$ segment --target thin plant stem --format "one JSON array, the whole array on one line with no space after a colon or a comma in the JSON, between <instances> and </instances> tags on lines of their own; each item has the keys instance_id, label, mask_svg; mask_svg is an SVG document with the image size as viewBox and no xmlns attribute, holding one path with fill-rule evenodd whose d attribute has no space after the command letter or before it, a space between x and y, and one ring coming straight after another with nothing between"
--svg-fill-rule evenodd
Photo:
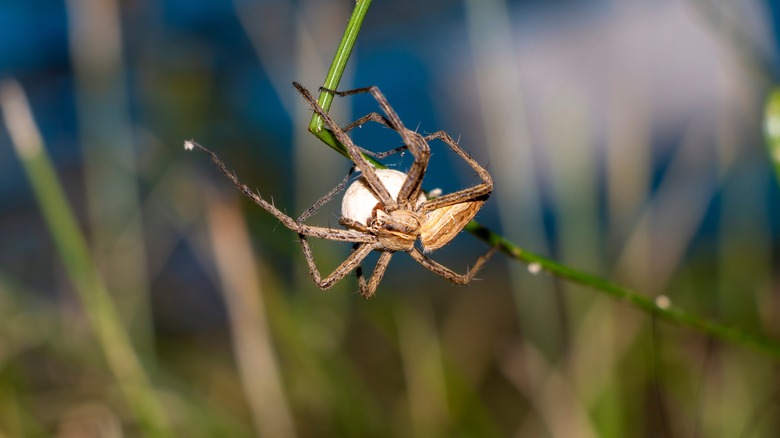
<instances>
[{"instance_id":1,"label":"thin plant stem","mask_svg":"<svg viewBox=\"0 0 780 438\"><path fill-rule=\"evenodd\" d=\"M79 296L105 356L108 365L128 405L146 436L155 437L171 436L160 404L125 328L121 324L116 307L90 253L89 247L79 227L49 158L21 86L15 81L7 80L0 84L0 107L16 153L21 162L29 180L60 257Z\"/></svg>"},{"instance_id":2,"label":"thin plant stem","mask_svg":"<svg viewBox=\"0 0 780 438\"><path fill-rule=\"evenodd\" d=\"M336 91L343 76L346 66L355 44L365 16L371 4L371 0L357 0L340 43L323 84L323 88ZM315 112L311 119L308 130L316 137L345 157L351 159L347 150L335 137L331 131L325 128L324 120ZM329 111L334 98L333 94L326 91L321 91L317 100L318 104L325 112ZM385 167L370 156L366 156L369 162L380 168Z\"/></svg>"},{"instance_id":3,"label":"thin plant stem","mask_svg":"<svg viewBox=\"0 0 780 438\"><path fill-rule=\"evenodd\" d=\"M473 220L464 229L490 245L498 247L504 254L516 260L529 264L529 270L533 273L543 272L576 284L582 285L607 294L624 302L633 307L668 321L693 328L715 338L753 348L776 358L780 358L780 342L733 327L707 320L684 310L671 304L668 297L660 296L655 299L615 284L603 278L574 269L523 249ZM339 83L350 54L355 43L364 18L370 4L370 0L358 0L325 81L324 88L335 89ZM310 132L333 149L350 159L345 147L338 142L330 131L324 128L324 124L320 117L315 113L308 128ZM333 97L331 93L324 92L319 95L318 103L325 111L329 110ZM381 163L368 157L376 167L385 168Z\"/></svg>"},{"instance_id":4,"label":"thin plant stem","mask_svg":"<svg viewBox=\"0 0 780 438\"><path fill-rule=\"evenodd\" d=\"M780 359L780 343L766 337L702 318L673 305L666 296L652 298L615 284L603 278L574 269L523 249L473 220L465 229L488 244L499 248L503 253L512 258L529 264L529 271L533 273L543 272L574 283L582 285L607 294L631 306L668 321L688 326L720 339L756 349Z\"/></svg>"}]
</instances>

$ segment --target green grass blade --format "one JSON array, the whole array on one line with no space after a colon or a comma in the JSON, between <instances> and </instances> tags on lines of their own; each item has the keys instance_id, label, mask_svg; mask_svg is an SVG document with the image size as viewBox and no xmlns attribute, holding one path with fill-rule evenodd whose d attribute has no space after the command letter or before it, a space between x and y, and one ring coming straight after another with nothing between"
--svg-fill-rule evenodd
<instances>
[{"instance_id":1,"label":"green grass blade","mask_svg":"<svg viewBox=\"0 0 780 438\"><path fill-rule=\"evenodd\" d=\"M88 246L60 184L34 121L25 94L16 81L6 81L0 85L0 107L15 150L27 175L61 259L77 291L99 341L108 364L130 408L147 436L161 437L170 435L162 410L152 387L125 329L121 324L115 306L93 260Z\"/></svg>"},{"instance_id":2,"label":"green grass blade","mask_svg":"<svg viewBox=\"0 0 780 438\"><path fill-rule=\"evenodd\" d=\"M365 16L371 4L371 0L358 0L349 21L323 84L324 88L336 90L343 76L348 61L356 41ZM341 144L329 130L325 129L323 119L315 112L307 129L316 137L345 157L351 160L346 148ZM333 93L321 92L317 100L318 105L328 113L334 98ZM364 155L370 163L379 168L385 167L372 157Z\"/></svg>"},{"instance_id":3,"label":"green grass blade","mask_svg":"<svg viewBox=\"0 0 780 438\"><path fill-rule=\"evenodd\" d=\"M770 93L765 107L764 118L764 131L769 157L773 165L778 182L780 184L780 88L776 87Z\"/></svg>"},{"instance_id":4,"label":"green grass blade","mask_svg":"<svg viewBox=\"0 0 780 438\"><path fill-rule=\"evenodd\" d=\"M345 70L346 66L355 44L365 16L371 4L371 0L357 0L351 16L348 22L343 36L330 67L323 85L324 88L333 90L337 89ZM313 134L333 147L340 150L345 154L347 149L339 148L322 138L319 133L323 132L324 122L320 116L315 113L312 117L309 125L309 129ZM317 100L319 105L325 112L329 111L334 97L331 93L325 92L321 92ZM338 144L334 137L332 141Z\"/></svg>"}]
</instances>

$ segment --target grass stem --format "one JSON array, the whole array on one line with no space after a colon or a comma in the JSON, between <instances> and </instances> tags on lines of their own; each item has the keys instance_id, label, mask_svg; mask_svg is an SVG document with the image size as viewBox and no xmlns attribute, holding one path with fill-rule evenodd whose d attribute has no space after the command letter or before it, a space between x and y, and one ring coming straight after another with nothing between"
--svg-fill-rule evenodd
<instances>
[{"instance_id":1,"label":"grass stem","mask_svg":"<svg viewBox=\"0 0 780 438\"><path fill-rule=\"evenodd\" d=\"M89 247L77 223L75 216L59 182L34 120L26 97L20 85L13 80L7 80L0 85L0 107L16 153L20 160L27 175L61 259L78 293L105 356L109 368L113 374L131 410L140 424L145 436L156 437L170 436L166 421L156 395L133 347L127 332L121 324L117 310L91 255Z\"/></svg>"},{"instance_id":2,"label":"grass stem","mask_svg":"<svg viewBox=\"0 0 780 438\"><path fill-rule=\"evenodd\" d=\"M776 358L780 358L780 342L733 327L707 320L672 305L667 296L660 296L655 299L617 285L597 276L580 271L558 263L552 260L525 250L473 220L464 229L490 245L499 247L503 253L516 260L529 264L529 271L533 273L544 272L562 279L605 293L626 303L633 307L668 321L691 327L719 339L754 348ZM355 7L324 83L324 88L337 89L371 0L358 0ZM310 122L309 131L326 144L346 157L351 159L344 146L340 144L329 130L325 129L321 117L315 113ZM330 108L333 98L332 94L323 91L319 96L318 103L326 112ZM383 168L383 164L370 160L378 167Z\"/></svg>"},{"instance_id":3,"label":"grass stem","mask_svg":"<svg viewBox=\"0 0 780 438\"><path fill-rule=\"evenodd\" d=\"M740 329L705 319L674 306L666 296L662 295L652 298L610 282L603 278L574 269L523 249L473 220L465 229L491 246L497 246L505 255L529 265L529 271L533 274L544 272L562 279L605 293L649 314L653 314L665 320L694 328L716 338L756 349L776 358L780 358L780 343L757 334L749 333Z\"/></svg>"},{"instance_id":4,"label":"grass stem","mask_svg":"<svg viewBox=\"0 0 780 438\"><path fill-rule=\"evenodd\" d=\"M343 76L346 66L355 44L365 16L371 4L371 0L358 0L348 22L343 36L327 74L322 87L336 91ZM324 122L318 114L314 113L311 119L308 129L313 135L347 158L351 159L347 150L335 137L330 130L325 129ZM332 93L321 91L317 100L318 104L325 112L329 111L334 98ZM385 168L370 156L365 156L371 163L380 168Z\"/></svg>"}]
</instances>

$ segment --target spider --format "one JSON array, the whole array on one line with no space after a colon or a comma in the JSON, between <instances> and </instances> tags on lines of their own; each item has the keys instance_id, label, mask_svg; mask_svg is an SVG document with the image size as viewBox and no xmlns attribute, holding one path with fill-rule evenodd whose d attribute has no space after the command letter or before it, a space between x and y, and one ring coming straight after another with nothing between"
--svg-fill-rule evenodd
<instances>
[{"instance_id":1,"label":"spider","mask_svg":"<svg viewBox=\"0 0 780 438\"><path fill-rule=\"evenodd\" d=\"M352 271L356 271L361 295L368 298L374 295L394 252L405 252L427 269L456 284L468 284L497 249L492 247L477 259L473 267L465 274L460 274L429 258L426 254L442 247L451 241L478 212L492 191L493 183L490 174L473 159L443 130L424 136L405 127L378 87L374 86L345 91L320 89L341 97L370 92L385 114L373 112L342 128L319 106L308 90L298 83L293 81L294 86L324 122L326 126L345 147L355 165L340 184L319 200L295 221L251 190L237 178L213 152L192 141L185 141L185 150L196 148L208 154L221 171L249 198L299 235L304 255L314 282L323 290L328 289ZM428 142L436 139L443 141L471 167L476 171L482 182L469 188L428 199L420 187L431 155ZM346 133L370 121L380 123L398 132L403 141L403 146L383 154L374 154L357 146ZM316 264L308 241L309 237L354 243L353 252L330 274L323 278ZM311 226L302 222L344 189L356 166L362 176L348 187L342 203L342 216L339 222L345 229ZM386 156L401 150L408 150L415 160L407 173L374 167L363 154ZM379 251L380 255L370 278L366 280L362 274L361 263L371 251ZM414 245L419 238L420 248Z\"/></svg>"}]
</instances>

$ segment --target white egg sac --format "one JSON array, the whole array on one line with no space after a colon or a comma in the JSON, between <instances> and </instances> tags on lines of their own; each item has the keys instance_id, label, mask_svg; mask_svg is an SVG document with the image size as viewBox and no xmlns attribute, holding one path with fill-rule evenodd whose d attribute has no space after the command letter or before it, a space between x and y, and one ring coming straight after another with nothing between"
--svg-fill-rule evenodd
<instances>
[{"instance_id":1,"label":"white egg sac","mask_svg":"<svg viewBox=\"0 0 780 438\"><path fill-rule=\"evenodd\" d=\"M347 218L367 226L368 221L371 217L374 210L380 202L362 176L361 178L351 184L347 190L342 201L341 214L343 218ZM388 169L376 169L375 173L393 198L397 200L398 194L406 179L407 175L399 171ZM420 193L416 206L418 206L427 199L424 194Z\"/></svg>"}]
</instances>

